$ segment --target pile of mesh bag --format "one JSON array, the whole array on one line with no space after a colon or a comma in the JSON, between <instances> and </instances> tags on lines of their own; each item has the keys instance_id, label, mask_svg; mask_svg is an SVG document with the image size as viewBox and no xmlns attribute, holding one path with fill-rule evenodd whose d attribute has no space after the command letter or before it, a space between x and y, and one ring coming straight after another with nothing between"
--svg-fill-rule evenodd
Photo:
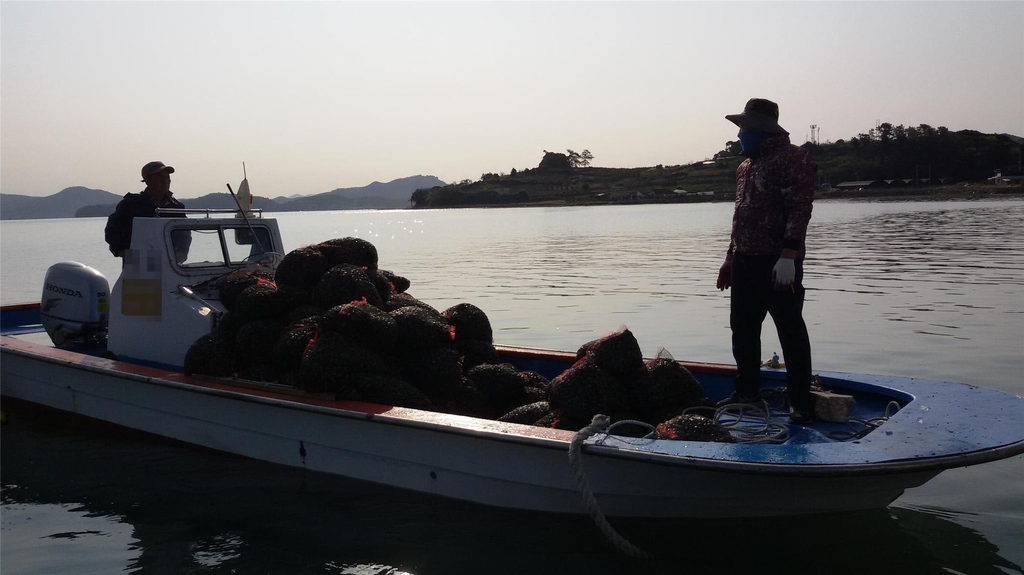
<instances>
[{"instance_id":1,"label":"pile of mesh bag","mask_svg":"<svg viewBox=\"0 0 1024 575\"><path fill-rule=\"evenodd\" d=\"M595 413L609 414L614 419L637 419L657 426L662 436L683 439L729 441L713 433L715 425L703 417L680 414L684 408L708 403L699 384L685 368L671 359L643 360L638 342L627 328L582 346L576 364L550 382L544 376L501 362L494 347L492 328L484 311L470 303L461 303L441 311L409 295L410 280L379 267L377 250L369 241L348 236L300 248L286 254L275 270L255 270L233 274L218 282L220 300L226 309L210 333L195 341L186 354L184 372L284 384L308 392L330 394L339 399L395 405L575 431L587 425Z\"/></svg>"},{"instance_id":2,"label":"pile of mesh bag","mask_svg":"<svg viewBox=\"0 0 1024 575\"><path fill-rule=\"evenodd\" d=\"M616 332L585 344L579 348L575 364L551 381L549 397L550 412L538 424L559 428L577 430L589 424L594 415L600 413L609 415L613 422L627 420L641 421L655 427L660 438L702 441L733 442L732 436L710 418L682 411L697 407L712 408L714 404L704 394L704 390L694 376L683 366L666 354L659 353L656 358L644 361L639 344L630 330L623 327ZM645 435L647 430L637 427L635 435ZM630 435L628 427L617 434Z\"/></svg>"}]
</instances>

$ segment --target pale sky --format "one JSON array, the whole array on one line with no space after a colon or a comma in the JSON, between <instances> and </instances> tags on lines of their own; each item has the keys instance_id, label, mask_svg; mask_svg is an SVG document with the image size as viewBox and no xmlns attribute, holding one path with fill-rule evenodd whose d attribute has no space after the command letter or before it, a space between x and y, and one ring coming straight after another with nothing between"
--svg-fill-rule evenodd
<instances>
[{"instance_id":1,"label":"pale sky","mask_svg":"<svg viewBox=\"0 0 1024 575\"><path fill-rule=\"evenodd\" d=\"M238 185L244 160L252 192L260 196L311 194L420 174L450 182L537 166L544 151L591 150L596 166L631 167L684 164L709 158L737 134L724 115L741 111L748 97L765 97L780 103L781 121L797 144L805 142L811 124L819 124L821 141L848 138L883 122L1024 135L1024 2L460 2L59 2L0 2L0 192L44 196L76 184L121 194L142 189L138 171L151 159L175 166L172 188L178 197L195 197Z\"/></svg>"}]
</instances>

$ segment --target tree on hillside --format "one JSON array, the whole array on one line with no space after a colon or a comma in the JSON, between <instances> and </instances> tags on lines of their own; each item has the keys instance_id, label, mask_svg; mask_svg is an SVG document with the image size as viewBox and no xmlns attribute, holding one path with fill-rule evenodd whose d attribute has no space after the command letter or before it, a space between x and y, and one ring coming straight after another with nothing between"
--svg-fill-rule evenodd
<instances>
[{"instance_id":1,"label":"tree on hillside","mask_svg":"<svg viewBox=\"0 0 1024 575\"><path fill-rule=\"evenodd\" d=\"M440 186L428 189L424 188L416 189L411 196L410 200L413 204L413 207L429 207L429 195L433 189L439 189Z\"/></svg>"},{"instance_id":2,"label":"tree on hillside","mask_svg":"<svg viewBox=\"0 0 1024 575\"><path fill-rule=\"evenodd\" d=\"M725 148L723 150L716 153L713 158L715 160L733 157L740 155L742 148L739 141L728 141Z\"/></svg>"},{"instance_id":3,"label":"tree on hillside","mask_svg":"<svg viewBox=\"0 0 1024 575\"><path fill-rule=\"evenodd\" d=\"M573 168L588 167L593 159L593 155L586 148L582 153L578 153L570 149L567 149L567 154L569 165Z\"/></svg>"},{"instance_id":4,"label":"tree on hillside","mask_svg":"<svg viewBox=\"0 0 1024 575\"><path fill-rule=\"evenodd\" d=\"M567 149L567 155L569 164L572 168L576 168L580 167L581 162L581 158L580 154L570 149Z\"/></svg>"},{"instance_id":5,"label":"tree on hillside","mask_svg":"<svg viewBox=\"0 0 1024 575\"><path fill-rule=\"evenodd\" d=\"M1012 174L1018 171L1016 159L1023 148L1004 136L967 130L953 132L944 126L934 128L930 125L906 126L881 123L866 134L860 134L847 142L839 141L812 152L820 171L834 181L883 179L888 180L910 180L913 185L921 185L923 180L982 181L996 169L1002 169L1004 174Z\"/></svg>"},{"instance_id":6,"label":"tree on hillside","mask_svg":"<svg viewBox=\"0 0 1024 575\"><path fill-rule=\"evenodd\" d=\"M589 167L593 159L593 154L586 149L580 154L581 160L581 167Z\"/></svg>"}]
</instances>

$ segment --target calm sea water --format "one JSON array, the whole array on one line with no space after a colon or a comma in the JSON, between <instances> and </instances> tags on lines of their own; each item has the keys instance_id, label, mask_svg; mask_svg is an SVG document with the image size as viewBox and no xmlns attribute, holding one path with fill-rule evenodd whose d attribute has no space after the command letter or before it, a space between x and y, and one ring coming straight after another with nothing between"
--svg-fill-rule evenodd
<instances>
[{"instance_id":1,"label":"calm sea water","mask_svg":"<svg viewBox=\"0 0 1024 575\"><path fill-rule=\"evenodd\" d=\"M659 557L655 565L637 566L618 558L586 518L534 515L480 507L401 492L51 420L32 414L15 416L2 430L0 568L3 573L414 573L598 573L786 571L801 572L1021 573L1024 562L1024 457L947 472L878 512L776 521L612 521L625 535ZM278 215L286 250L335 237L360 236L377 245L381 266L412 279L410 293L440 309L463 301L487 311L498 342L568 350L626 324L649 356L663 346L679 359L731 362L727 293L713 287L728 242L731 204L699 205L296 213ZM1024 396L1024 201L899 203L817 202L808 235L806 317L816 370L901 375L966 382ZM38 300L46 268L55 261L79 261L97 267L113 284L120 267L102 242L103 219L4 221L0 227L0 299L6 303ZM763 333L763 357L781 350L769 321Z\"/></svg>"}]
</instances>

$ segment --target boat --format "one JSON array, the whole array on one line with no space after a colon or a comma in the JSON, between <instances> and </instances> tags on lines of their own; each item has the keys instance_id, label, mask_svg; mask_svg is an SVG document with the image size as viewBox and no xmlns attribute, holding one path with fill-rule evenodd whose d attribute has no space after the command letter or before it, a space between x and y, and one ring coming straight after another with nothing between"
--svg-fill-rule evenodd
<instances>
[{"instance_id":1,"label":"boat","mask_svg":"<svg viewBox=\"0 0 1024 575\"><path fill-rule=\"evenodd\" d=\"M766 409L761 441L716 442L667 440L656 434L624 433L623 428L597 417L585 430L540 427L427 410L341 399L331 394L307 392L276 383L186 374L182 366L190 344L211 330L223 309L209 281L255 264L274 265L283 250L277 223L255 210L247 215L229 210L168 210L159 217L135 219L131 251L112 289L86 265L69 261L50 267L40 302L3 306L0 315L0 365L4 411L27 404L197 446L283 465L491 506L546 512L615 517L705 518L772 517L885 508L908 489L922 485L946 469L975 465L1024 454L1024 398L967 384L911 378L822 372L818 376L821 389L851 399L852 409L843 421L791 425L783 412ZM501 360L552 379L574 364L578 352L495 345ZM728 396L736 373L735 366L683 361L711 401ZM785 369L765 366L761 383L767 394L785 386ZM726 408L714 416L737 423L745 417ZM186 261L175 255L184 236L191 240Z\"/></svg>"}]
</instances>

